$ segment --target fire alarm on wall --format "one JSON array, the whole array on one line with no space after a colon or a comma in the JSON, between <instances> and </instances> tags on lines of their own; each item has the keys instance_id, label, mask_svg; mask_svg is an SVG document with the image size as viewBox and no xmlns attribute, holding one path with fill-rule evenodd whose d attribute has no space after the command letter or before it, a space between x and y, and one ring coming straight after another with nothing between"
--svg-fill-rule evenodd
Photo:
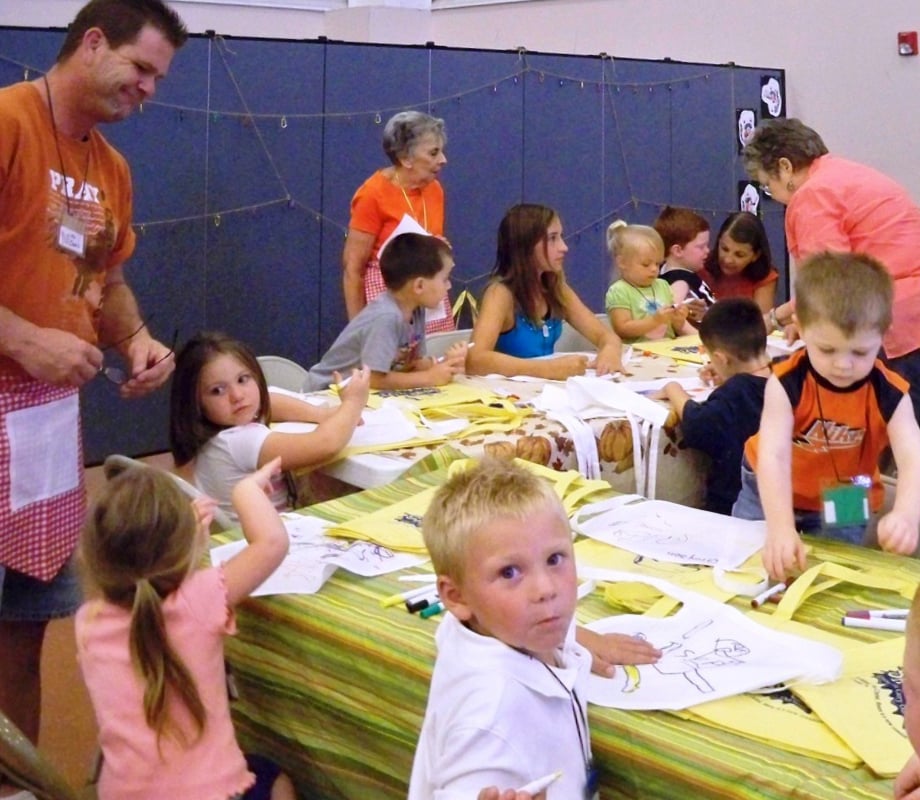
<instances>
[{"instance_id":1,"label":"fire alarm on wall","mask_svg":"<svg viewBox=\"0 0 920 800\"><path fill-rule=\"evenodd\" d=\"M898 32L898 53L902 56L914 56L918 54L918 35L916 31L911 31L907 32Z\"/></svg>"}]
</instances>

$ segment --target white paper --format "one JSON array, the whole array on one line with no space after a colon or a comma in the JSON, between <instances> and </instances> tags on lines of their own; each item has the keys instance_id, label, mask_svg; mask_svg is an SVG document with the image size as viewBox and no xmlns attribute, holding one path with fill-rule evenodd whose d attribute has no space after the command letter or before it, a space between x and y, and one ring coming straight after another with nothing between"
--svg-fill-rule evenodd
<instances>
[{"instance_id":1,"label":"white paper","mask_svg":"<svg viewBox=\"0 0 920 800\"><path fill-rule=\"evenodd\" d=\"M444 300L443 300L435 307L425 307L425 316L426 324L436 322L447 318L449 314L449 310Z\"/></svg>"},{"instance_id":2,"label":"white paper","mask_svg":"<svg viewBox=\"0 0 920 800\"><path fill-rule=\"evenodd\" d=\"M584 535L642 556L672 563L721 567L728 570L735 569L763 547L766 537L765 521L748 521L660 500L623 504L621 498L584 505L573 518L573 528Z\"/></svg>"},{"instance_id":3,"label":"white paper","mask_svg":"<svg viewBox=\"0 0 920 800\"><path fill-rule=\"evenodd\" d=\"M681 588L662 580L609 570L579 570L580 576L607 581L639 582L652 585L683 603L677 613L665 618L627 614L605 618L586 626L597 633L619 633L646 639L664 653L656 665L618 666L612 678L589 676L588 700L594 704L625 709L657 709L676 710L728 696L763 689L787 681L822 683L838 679L844 658L838 649L798 636L781 633L761 625L735 609L698 593Z\"/></svg>"},{"instance_id":4,"label":"white paper","mask_svg":"<svg viewBox=\"0 0 920 800\"><path fill-rule=\"evenodd\" d=\"M796 339L791 343L786 340L783 332L778 331L770 334L767 338L767 348L768 354L788 355L806 346L802 339Z\"/></svg>"},{"instance_id":5,"label":"white paper","mask_svg":"<svg viewBox=\"0 0 920 800\"><path fill-rule=\"evenodd\" d=\"M453 417L441 420L430 420L419 412L418 416L424 427L439 436L449 437L458 433L469 427L470 423L468 418Z\"/></svg>"},{"instance_id":6,"label":"white paper","mask_svg":"<svg viewBox=\"0 0 920 800\"><path fill-rule=\"evenodd\" d=\"M370 577L419 565L428 561L425 556L394 551L370 542L344 540L323 535L332 524L317 518L293 513L286 513L282 515L290 540L289 552L274 573L253 592L253 596L280 594L315 594L339 566L363 577ZM246 541L235 541L212 549L209 554L215 566L226 562L247 546Z\"/></svg>"},{"instance_id":7,"label":"white paper","mask_svg":"<svg viewBox=\"0 0 920 800\"><path fill-rule=\"evenodd\" d=\"M315 406L327 406L330 398L317 395L294 391L280 387L269 385L268 388L270 394L284 395Z\"/></svg>"},{"instance_id":8,"label":"white paper","mask_svg":"<svg viewBox=\"0 0 920 800\"><path fill-rule=\"evenodd\" d=\"M625 387L640 394L647 394L661 390L667 384L673 382L679 384L696 402L701 402L709 396L715 387L707 385L697 376L691 377L671 377L648 380L631 380L622 384Z\"/></svg>"},{"instance_id":9,"label":"white paper","mask_svg":"<svg viewBox=\"0 0 920 800\"><path fill-rule=\"evenodd\" d=\"M566 380L563 391L558 385L547 385L544 390L533 402L534 407L547 413L558 410L572 412L582 419L620 417L630 413L642 419L648 420L658 427L664 424L669 414L669 408L634 392L627 384L589 377L573 377Z\"/></svg>"},{"instance_id":10,"label":"white paper","mask_svg":"<svg viewBox=\"0 0 920 800\"><path fill-rule=\"evenodd\" d=\"M364 424L357 426L347 446L364 447L386 444L394 444L415 439L420 435L416 427L399 408L391 404L385 404L378 409L365 409L361 416ZM316 429L317 423L295 422L280 422L272 425L272 430L281 433L308 433Z\"/></svg>"},{"instance_id":11,"label":"white paper","mask_svg":"<svg viewBox=\"0 0 920 800\"><path fill-rule=\"evenodd\" d=\"M75 489L79 484L79 396L75 393L67 397L37 406L9 412L4 417L5 430L9 445L10 510L14 512L32 503L51 498Z\"/></svg>"},{"instance_id":12,"label":"white paper","mask_svg":"<svg viewBox=\"0 0 920 800\"><path fill-rule=\"evenodd\" d=\"M619 410L631 413L642 419L648 420L658 427L663 425L669 414L669 409L663 405L637 394L624 383L617 383L584 377L572 377L565 383L574 406L582 418L601 417L609 416L611 410Z\"/></svg>"},{"instance_id":13,"label":"white paper","mask_svg":"<svg viewBox=\"0 0 920 800\"><path fill-rule=\"evenodd\" d=\"M408 214L404 214L401 220L380 247L378 251L377 257L379 261L384 251L389 244L395 237L404 233L416 233L430 236L432 234L419 224L416 219Z\"/></svg>"}]
</instances>

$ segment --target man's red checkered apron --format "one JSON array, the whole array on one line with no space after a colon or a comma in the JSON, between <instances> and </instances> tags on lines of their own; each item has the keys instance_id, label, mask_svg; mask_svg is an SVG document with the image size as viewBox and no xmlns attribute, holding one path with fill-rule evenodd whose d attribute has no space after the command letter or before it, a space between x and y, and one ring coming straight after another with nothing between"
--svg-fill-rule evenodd
<instances>
[{"instance_id":1,"label":"man's red checkered apron","mask_svg":"<svg viewBox=\"0 0 920 800\"><path fill-rule=\"evenodd\" d=\"M55 463L54 454L48 453L45 470L76 469L77 480L74 487L50 497L32 501L14 510L11 469L15 469L10 437L9 421L11 413L28 409L35 409L53 402L66 400L78 394L78 390L72 387L58 387L26 377L0 373L0 564L44 581L52 579L73 553L84 518L86 508L81 431L78 408L72 434L75 438L77 464L62 465ZM41 453L36 455L40 464ZM29 465L34 469L35 461Z\"/></svg>"},{"instance_id":2,"label":"man's red checkered apron","mask_svg":"<svg viewBox=\"0 0 920 800\"><path fill-rule=\"evenodd\" d=\"M368 262L365 273L365 298L368 303L386 290L378 260L374 258ZM445 296L443 303L444 318L426 321L426 335L438 332L455 331L455 326L449 297Z\"/></svg>"}]
</instances>

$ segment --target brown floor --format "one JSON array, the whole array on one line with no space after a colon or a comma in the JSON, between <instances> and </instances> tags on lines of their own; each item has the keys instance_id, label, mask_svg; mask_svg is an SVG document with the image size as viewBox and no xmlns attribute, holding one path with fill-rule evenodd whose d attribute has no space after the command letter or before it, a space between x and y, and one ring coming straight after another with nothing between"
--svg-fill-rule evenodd
<instances>
[{"instance_id":1,"label":"brown floor","mask_svg":"<svg viewBox=\"0 0 920 800\"><path fill-rule=\"evenodd\" d=\"M42 722L39 740L40 749L74 787L83 786L90 774L96 743L97 730L88 696L80 676L75 656L73 617L53 621L48 627L42 661Z\"/></svg>"},{"instance_id":2,"label":"brown floor","mask_svg":"<svg viewBox=\"0 0 920 800\"><path fill-rule=\"evenodd\" d=\"M42 661L42 722L38 747L75 787L83 786L90 774L96 748L97 729L89 699L81 678L75 655L73 617L54 621L48 627ZM91 499L94 490L104 479L101 468L87 469L87 490ZM171 467L171 458L165 455L144 459L159 466Z\"/></svg>"}]
</instances>

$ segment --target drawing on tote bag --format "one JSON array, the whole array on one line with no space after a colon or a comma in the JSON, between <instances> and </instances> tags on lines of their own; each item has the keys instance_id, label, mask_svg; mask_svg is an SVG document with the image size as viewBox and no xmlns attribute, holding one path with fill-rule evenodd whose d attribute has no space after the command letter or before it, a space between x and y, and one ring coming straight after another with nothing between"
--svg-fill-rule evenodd
<instances>
[{"instance_id":1,"label":"drawing on tote bag","mask_svg":"<svg viewBox=\"0 0 920 800\"><path fill-rule=\"evenodd\" d=\"M665 653L657 664L618 669L612 678L590 675L588 700L596 704L615 708L679 710L722 697L758 690L787 682L821 683L833 680L841 673L842 655L836 648L798 636L771 630L734 609L700 594L661 580L619 571L591 570L591 577L611 582L645 583L655 587L665 595L681 601L681 608L672 616L661 618L635 614L621 614L590 623L587 627L598 633L619 633L645 638Z\"/></svg>"}]
</instances>

